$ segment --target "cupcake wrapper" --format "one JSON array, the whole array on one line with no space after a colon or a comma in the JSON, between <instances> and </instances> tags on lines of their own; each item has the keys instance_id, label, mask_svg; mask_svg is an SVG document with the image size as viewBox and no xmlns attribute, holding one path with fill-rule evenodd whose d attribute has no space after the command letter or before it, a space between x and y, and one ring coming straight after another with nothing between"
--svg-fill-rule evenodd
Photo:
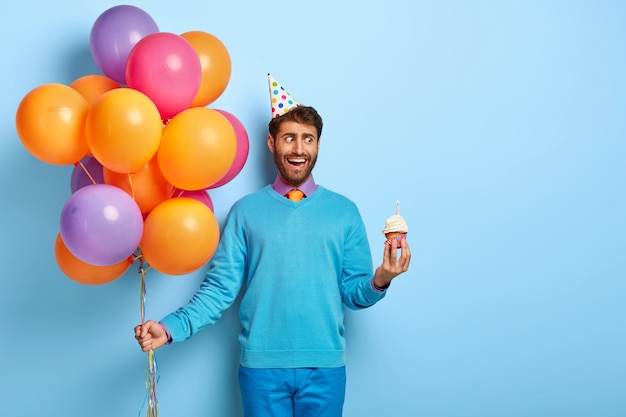
<instances>
[{"instance_id":1,"label":"cupcake wrapper","mask_svg":"<svg viewBox=\"0 0 626 417\"><path fill-rule=\"evenodd\" d=\"M385 234L385 237L389 240L393 239L397 239L399 241L406 238L407 233L401 232L390 232Z\"/></svg>"}]
</instances>

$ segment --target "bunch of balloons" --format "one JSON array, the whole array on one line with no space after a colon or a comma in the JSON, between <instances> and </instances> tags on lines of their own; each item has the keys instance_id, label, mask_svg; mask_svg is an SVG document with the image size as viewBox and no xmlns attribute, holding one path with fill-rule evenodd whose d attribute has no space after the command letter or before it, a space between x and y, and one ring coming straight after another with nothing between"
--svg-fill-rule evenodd
<instances>
[{"instance_id":1,"label":"bunch of balloons","mask_svg":"<svg viewBox=\"0 0 626 417\"><path fill-rule=\"evenodd\" d=\"M142 9L127 4L109 8L97 18L90 32L90 48L93 59L103 74L91 74L78 78L69 85L50 83L34 88L20 101L16 116L17 133L24 147L39 160L54 165L74 165L70 181L71 195L63 207L55 249L57 264L68 277L83 284L96 285L110 282L122 276L137 258L159 272L172 275L182 275L200 269L212 256L219 240L219 230L208 191L226 184L239 174L247 159L249 147L247 132L239 120L227 111L207 107L223 93L230 79L231 63L228 51L220 40L205 31L190 31L180 35L160 31L154 20Z\"/></svg>"}]
</instances>

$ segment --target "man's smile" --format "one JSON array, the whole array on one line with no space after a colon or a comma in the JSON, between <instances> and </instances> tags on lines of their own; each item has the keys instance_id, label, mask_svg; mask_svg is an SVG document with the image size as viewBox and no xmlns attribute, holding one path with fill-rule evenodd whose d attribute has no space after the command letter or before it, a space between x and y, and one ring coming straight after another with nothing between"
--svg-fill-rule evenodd
<instances>
[{"instance_id":1,"label":"man's smile","mask_svg":"<svg viewBox=\"0 0 626 417\"><path fill-rule=\"evenodd\" d=\"M287 162L291 165L298 168L303 166L307 161L307 159L303 157L287 157Z\"/></svg>"}]
</instances>

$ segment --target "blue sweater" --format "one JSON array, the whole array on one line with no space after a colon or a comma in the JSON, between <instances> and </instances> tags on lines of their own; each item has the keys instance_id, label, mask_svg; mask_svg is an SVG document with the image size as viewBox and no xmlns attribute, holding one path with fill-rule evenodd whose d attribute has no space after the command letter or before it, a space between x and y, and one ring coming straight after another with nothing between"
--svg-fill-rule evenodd
<instances>
[{"instance_id":1,"label":"blue sweater","mask_svg":"<svg viewBox=\"0 0 626 417\"><path fill-rule=\"evenodd\" d=\"M219 319L223 312L234 302L243 285L244 291L240 307L241 332L239 337L242 366L254 368L338 367L345 365L344 346L344 304L351 309L366 308L385 296L372 287L372 258L364 225L356 205L345 197L322 187L300 202L291 202L268 186L235 202L229 214L218 246L201 287L186 306L167 316L161 321L169 329L173 342L185 340Z\"/></svg>"}]
</instances>

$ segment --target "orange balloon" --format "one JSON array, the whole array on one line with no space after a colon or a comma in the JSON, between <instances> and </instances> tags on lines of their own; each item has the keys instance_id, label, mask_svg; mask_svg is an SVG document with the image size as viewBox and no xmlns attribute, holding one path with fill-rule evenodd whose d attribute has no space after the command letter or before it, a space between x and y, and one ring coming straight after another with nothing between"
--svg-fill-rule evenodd
<instances>
[{"instance_id":1,"label":"orange balloon","mask_svg":"<svg viewBox=\"0 0 626 417\"><path fill-rule=\"evenodd\" d=\"M81 77L70 83L70 87L79 92L87 101L91 106L100 96L106 92L116 88L121 88L121 85L115 81L103 75L94 74Z\"/></svg>"},{"instance_id":2,"label":"orange balloon","mask_svg":"<svg viewBox=\"0 0 626 417\"><path fill-rule=\"evenodd\" d=\"M67 248L63 241L60 232L57 236L55 244L55 255L58 266L65 275L71 279L79 283L89 285L99 285L111 282L120 277L125 273L133 262L131 257L116 264L105 266L97 266L82 261L75 257Z\"/></svg>"},{"instance_id":3,"label":"orange balloon","mask_svg":"<svg viewBox=\"0 0 626 417\"><path fill-rule=\"evenodd\" d=\"M23 98L18 107L16 115L16 126L18 135L22 143L31 154L43 162L55 165L65 165L77 163L87 152L87 145L84 133L85 122L88 112L88 103L77 91L66 85L53 83L39 86L32 90Z\"/></svg>"},{"instance_id":4,"label":"orange balloon","mask_svg":"<svg viewBox=\"0 0 626 417\"><path fill-rule=\"evenodd\" d=\"M90 106L104 93L113 89L122 87L119 83L103 75L93 74L81 77L72 82L70 86L79 92L87 101ZM90 150L88 150L86 155L93 157Z\"/></svg>"},{"instance_id":5,"label":"orange balloon","mask_svg":"<svg viewBox=\"0 0 626 417\"><path fill-rule=\"evenodd\" d=\"M195 190L204 189L220 180L229 170L235 159L237 143L235 131L232 125L225 116L214 110L202 107L185 109L172 118L163 130L161 143L157 152L158 163L165 178L172 185L183 190Z\"/></svg>"},{"instance_id":6,"label":"orange balloon","mask_svg":"<svg viewBox=\"0 0 626 417\"><path fill-rule=\"evenodd\" d=\"M219 225L212 211L204 204L196 199L185 197L167 199L154 208L146 218L144 224L144 231L140 246L145 261L153 268L162 273L172 275L182 275L195 271L201 267L214 255L219 239Z\"/></svg>"},{"instance_id":7,"label":"orange balloon","mask_svg":"<svg viewBox=\"0 0 626 417\"><path fill-rule=\"evenodd\" d=\"M189 42L196 51L200 59L201 67L201 81L199 90L194 99L190 107L203 107L215 101L225 90L230 80L232 66L230 56L224 44L215 36L202 31L190 31L180 35Z\"/></svg>"},{"instance_id":8,"label":"orange balloon","mask_svg":"<svg viewBox=\"0 0 626 417\"><path fill-rule=\"evenodd\" d=\"M86 123L86 135L87 143L92 154L104 167L116 172L125 173L135 172L140 169L151 160L159 146L162 132L162 121L157 107L147 96L140 92L129 88L121 88L108 91L95 101L89 110Z\"/></svg>"},{"instance_id":9,"label":"orange balloon","mask_svg":"<svg viewBox=\"0 0 626 417\"><path fill-rule=\"evenodd\" d=\"M103 172L104 182L122 189L131 195L141 210L144 214L148 213L156 206L169 197L171 187L164 178L159 168L156 155L143 167L137 171L125 174L116 172L104 167Z\"/></svg>"}]
</instances>

